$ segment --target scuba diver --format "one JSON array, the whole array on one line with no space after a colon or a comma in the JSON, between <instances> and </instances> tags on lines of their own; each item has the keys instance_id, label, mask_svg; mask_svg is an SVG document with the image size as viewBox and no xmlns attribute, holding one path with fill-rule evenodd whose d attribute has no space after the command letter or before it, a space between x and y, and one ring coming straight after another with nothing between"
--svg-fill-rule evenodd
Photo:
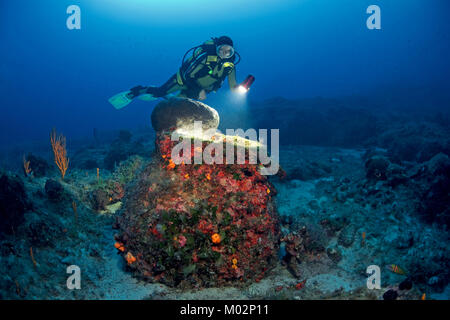
<instances>
[{"instance_id":1,"label":"scuba diver","mask_svg":"<svg viewBox=\"0 0 450 320\"><path fill-rule=\"evenodd\" d=\"M177 72L165 83L161 87L153 86L145 87L140 85L132 88L128 91L120 93L108 100L115 107L119 109L127 105L136 97L147 101L154 100L161 97L166 98L174 95L173 93L179 91L177 97L184 97L193 99L204 100L207 94L213 91L217 91L221 86L226 77L228 77L228 83L231 90L245 92L249 89L255 78L249 75L244 82L238 85L236 81L236 76L235 67L240 61L240 55L234 50L232 39L226 36L222 36L207 41L200 45L192 48L187 51L183 57L181 66ZM187 60L186 58L192 50L192 54ZM239 61L235 62L237 56Z\"/></svg>"}]
</instances>

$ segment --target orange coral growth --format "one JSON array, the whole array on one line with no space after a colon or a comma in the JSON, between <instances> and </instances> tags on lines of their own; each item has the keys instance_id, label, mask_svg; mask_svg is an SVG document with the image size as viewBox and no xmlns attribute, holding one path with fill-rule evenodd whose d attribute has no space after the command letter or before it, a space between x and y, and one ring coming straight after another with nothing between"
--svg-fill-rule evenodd
<instances>
[{"instance_id":1,"label":"orange coral growth","mask_svg":"<svg viewBox=\"0 0 450 320\"><path fill-rule=\"evenodd\" d=\"M14 281L16 286L16 291L17 295L21 295L19 294L21 293L20 286L17 280Z\"/></svg>"},{"instance_id":2,"label":"orange coral growth","mask_svg":"<svg viewBox=\"0 0 450 320\"><path fill-rule=\"evenodd\" d=\"M237 269L238 268L237 265L237 261L239 261L235 258L233 258L232 261L232 267L233 269Z\"/></svg>"},{"instance_id":3,"label":"orange coral growth","mask_svg":"<svg viewBox=\"0 0 450 320\"><path fill-rule=\"evenodd\" d=\"M64 179L64 177L68 168L69 163L69 159L67 156L66 143L66 139L62 134L58 136L55 129L53 129L50 135L50 138L53 151L55 159L55 163L59 169L61 173L62 179Z\"/></svg>"},{"instance_id":4,"label":"orange coral growth","mask_svg":"<svg viewBox=\"0 0 450 320\"><path fill-rule=\"evenodd\" d=\"M126 249L125 248L123 244L119 242L116 242L114 245L115 248L122 252Z\"/></svg>"},{"instance_id":5,"label":"orange coral growth","mask_svg":"<svg viewBox=\"0 0 450 320\"><path fill-rule=\"evenodd\" d=\"M37 267L37 263L34 257L33 251L31 246L30 248L30 256L33 263L35 267Z\"/></svg>"},{"instance_id":6,"label":"orange coral growth","mask_svg":"<svg viewBox=\"0 0 450 320\"><path fill-rule=\"evenodd\" d=\"M221 242L221 238L219 234L217 233L216 233L212 235L211 238L214 244L219 244Z\"/></svg>"},{"instance_id":7,"label":"orange coral growth","mask_svg":"<svg viewBox=\"0 0 450 320\"><path fill-rule=\"evenodd\" d=\"M295 289L298 290L302 289L305 285L306 283L306 279L301 282L295 285Z\"/></svg>"},{"instance_id":8,"label":"orange coral growth","mask_svg":"<svg viewBox=\"0 0 450 320\"><path fill-rule=\"evenodd\" d=\"M29 176L31 172L30 163L30 161L27 161L25 155L23 157L23 163L24 169L26 176Z\"/></svg>"},{"instance_id":9,"label":"orange coral growth","mask_svg":"<svg viewBox=\"0 0 450 320\"><path fill-rule=\"evenodd\" d=\"M75 201L73 201L72 204L72 206L75 218L75 220L76 222L78 218L77 209L77 205Z\"/></svg>"},{"instance_id":10,"label":"orange coral growth","mask_svg":"<svg viewBox=\"0 0 450 320\"><path fill-rule=\"evenodd\" d=\"M126 260L128 264L131 264L135 262L136 260L136 258L130 253L132 252L128 252L126 256Z\"/></svg>"},{"instance_id":11,"label":"orange coral growth","mask_svg":"<svg viewBox=\"0 0 450 320\"><path fill-rule=\"evenodd\" d=\"M169 159L169 163L167 167L168 170L173 169L175 168L175 164L172 159Z\"/></svg>"}]
</instances>

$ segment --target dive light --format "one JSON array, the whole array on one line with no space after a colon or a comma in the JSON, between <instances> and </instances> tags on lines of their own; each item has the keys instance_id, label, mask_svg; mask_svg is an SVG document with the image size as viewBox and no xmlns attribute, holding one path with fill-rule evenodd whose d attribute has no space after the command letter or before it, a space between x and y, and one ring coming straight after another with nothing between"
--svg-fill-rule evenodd
<instances>
[{"instance_id":1,"label":"dive light","mask_svg":"<svg viewBox=\"0 0 450 320\"><path fill-rule=\"evenodd\" d=\"M248 75L244 81L239 85L239 88L238 88L240 92L244 93L248 91L255 80L255 77L252 75Z\"/></svg>"}]
</instances>

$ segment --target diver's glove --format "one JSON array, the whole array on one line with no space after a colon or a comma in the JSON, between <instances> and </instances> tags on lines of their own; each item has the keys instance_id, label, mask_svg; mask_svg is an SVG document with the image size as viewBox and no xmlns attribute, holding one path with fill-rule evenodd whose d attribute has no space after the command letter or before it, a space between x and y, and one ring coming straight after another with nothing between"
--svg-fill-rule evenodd
<instances>
[{"instance_id":1,"label":"diver's glove","mask_svg":"<svg viewBox=\"0 0 450 320\"><path fill-rule=\"evenodd\" d=\"M140 85L139 85L135 87L134 86L131 90L130 88L130 93L127 94L128 98L132 99L144 93L145 93L147 88Z\"/></svg>"}]
</instances>

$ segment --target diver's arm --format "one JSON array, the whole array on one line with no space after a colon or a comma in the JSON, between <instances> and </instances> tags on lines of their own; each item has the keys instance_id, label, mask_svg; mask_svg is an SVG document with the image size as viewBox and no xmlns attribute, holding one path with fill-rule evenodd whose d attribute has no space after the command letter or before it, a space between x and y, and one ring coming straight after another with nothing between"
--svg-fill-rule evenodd
<instances>
[{"instance_id":1,"label":"diver's arm","mask_svg":"<svg viewBox=\"0 0 450 320\"><path fill-rule=\"evenodd\" d=\"M229 86L231 91L233 91L237 90L238 85L236 79L236 72L234 67L233 69L229 75L228 76L228 80Z\"/></svg>"}]
</instances>

